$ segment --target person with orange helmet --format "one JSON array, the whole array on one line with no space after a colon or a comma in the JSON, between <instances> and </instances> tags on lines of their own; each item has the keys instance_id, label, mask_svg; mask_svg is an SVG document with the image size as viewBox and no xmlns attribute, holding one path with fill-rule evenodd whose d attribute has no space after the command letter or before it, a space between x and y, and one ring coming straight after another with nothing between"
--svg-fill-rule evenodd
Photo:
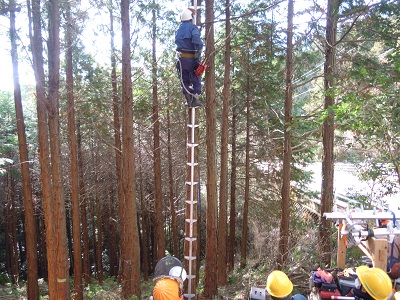
<instances>
[{"instance_id":1,"label":"person with orange helmet","mask_svg":"<svg viewBox=\"0 0 400 300\"><path fill-rule=\"evenodd\" d=\"M298 294L292 295L293 288L293 284L285 273L279 270L274 270L267 276L266 290L273 300L308 300L304 295Z\"/></svg>"},{"instance_id":2,"label":"person with orange helmet","mask_svg":"<svg viewBox=\"0 0 400 300\"><path fill-rule=\"evenodd\" d=\"M183 300L183 283L187 276L187 274L180 261L176 258L172 256L166 256L160 260L157 264L155 268L154 286L152 295L149 300Z\"/></svg>"}]
</instances>

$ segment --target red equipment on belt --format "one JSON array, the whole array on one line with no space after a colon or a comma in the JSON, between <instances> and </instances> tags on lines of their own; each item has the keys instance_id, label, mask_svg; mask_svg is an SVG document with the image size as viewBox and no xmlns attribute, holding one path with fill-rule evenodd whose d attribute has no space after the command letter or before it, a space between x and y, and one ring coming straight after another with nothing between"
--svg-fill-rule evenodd
<instances>
[{"instance_id":1,"label":"red equipment on belt","mask_svg":"<svg viewBox=\"0 0 400 300\"><path fill-rule=\"evenodd\" d=\"M201 76L205 70L208 66L203 62L200 62L198 66L195 71L195 75L197 76Z\"/></svg>"}]
</instances>

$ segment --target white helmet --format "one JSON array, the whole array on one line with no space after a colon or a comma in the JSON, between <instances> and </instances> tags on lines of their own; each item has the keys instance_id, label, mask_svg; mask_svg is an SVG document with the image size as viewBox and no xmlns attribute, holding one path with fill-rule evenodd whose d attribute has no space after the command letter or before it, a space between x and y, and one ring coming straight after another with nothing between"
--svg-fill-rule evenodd
<instances>
[{"instance_id":1,"label":"white helmet","mask_svg":"<svg viewBox=\"0 0 400 300\"><path fill-rule=\"evenodd\" d=\"M195 13L194 9L186 8L187 9L183 10L181 17L181 21L183 22L184 21L188 21L193 19L195 14Z\"/></svg>"},{"instance_id":2,"label":"white helmet","mask_svg":"<svg viewBox=\"0 0 400 300\"><path fill-rule=\"evenodd\" d=\"M183 268L179 266L174 266L176 267L171 268L169 272L170 277L171 276L180 278L183 282L187 278L187 274L184 268Z\"/></svg>"}]
</instances>

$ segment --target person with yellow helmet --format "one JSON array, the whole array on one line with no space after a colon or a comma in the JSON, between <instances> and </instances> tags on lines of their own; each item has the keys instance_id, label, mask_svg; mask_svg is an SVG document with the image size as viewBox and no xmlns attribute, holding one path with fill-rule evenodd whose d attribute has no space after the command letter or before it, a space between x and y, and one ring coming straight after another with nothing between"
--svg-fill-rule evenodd
<instances>
[{"instance_id":1,"label":"person with yellow helmet","mask_svg":"<svg viewBox=\"0 0 400 300\"><path fill-rule=\"evenodd\" d=\"M355 288L353 289L353 293L356 299L377 300L387 300L392 291L392 285L391 280L386 272L379 268L370 268L364 265L356 269L357 278L355 282Z\"/></svg>"},{"instance_id":2,"label":"person with yellow helmet","mask_svg":"<svg viewBox=\"0 0 400 300\"><path fill-rule=\"evenodd\" d=\"M267 276L266 290L273 300L291 300L289 299L296 300L306 300L307 298L300 294L296 294L292 296L293 284L285 273L279 270L274 270Z\"/></svg>"}]
</instances>

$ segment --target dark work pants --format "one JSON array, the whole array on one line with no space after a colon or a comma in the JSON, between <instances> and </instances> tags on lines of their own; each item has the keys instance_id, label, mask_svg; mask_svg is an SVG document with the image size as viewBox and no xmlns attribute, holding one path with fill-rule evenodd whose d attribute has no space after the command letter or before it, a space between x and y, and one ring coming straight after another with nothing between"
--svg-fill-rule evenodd
<instances>
[{"instance_id":1,"label":"dark work pants","mask_svg":"<svg viewBox=\"0 0 400 300\"><path fill-rule=\"evenodd\" d=\"M182 90L182 94L194 94L201 95L201 76L196 76L194 72L195 68L199 65L197 59L180 58L177 62L177 67L180 78Z\"/></svg>"}]
</instances>

